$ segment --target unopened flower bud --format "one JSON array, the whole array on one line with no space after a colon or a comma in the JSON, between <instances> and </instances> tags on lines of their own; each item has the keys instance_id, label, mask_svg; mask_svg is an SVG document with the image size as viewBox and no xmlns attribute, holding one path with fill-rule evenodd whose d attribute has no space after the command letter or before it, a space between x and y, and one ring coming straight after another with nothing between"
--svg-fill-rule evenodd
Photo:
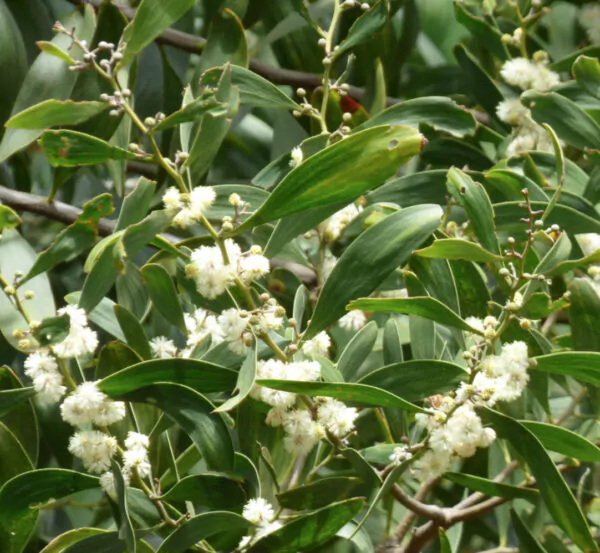
<instances>
[{"instance_id":1,"label":"unopened flower bud","mask_svg":"<svg viewBox=\"0 0 600 553\"><path fill-rule=\"evenodd\" d=\"M30 348L31 346L31 341L28 339L23 339L18 341L18 348L22 350L26 350Z\"/></svg>"},{"instance_id":2,"label":"unopened flower bud","mask_svg":"<svg viewBox=\"0 0 600 553\"><path fill-rule=\"evenodd\" d=\"M32 331L35 331L41 324L41 322L36 320L32 320L31 322L30 320L29 326Z\"/></svg>"},{"instance_id":3,"label":"unopened flower bud","mask_svg":"<svg viewBox=\"0 0 600 553\"><path fill-rule=\"evenodd\" d=\"M109 44L105 41L100 41L98 44L98 48L103 49L108 49Z\"/></svg>"},{"instance_id":4,"label":"unopened flower bud","mask_svg":"<svg viewBox=\"0 0 600 553\"><path fill-rule=\"evenodd\" d=\"M277 306L275 309L274 313L276 317L281 317L285 316L286 312L284 308L281 306Z\"/></svg>"},{"instance_id":5,"label":"unopened flower bud","mask_svg":"<svg viewBox=\"0 0 600 553\"><path fill-rule=\"evenodd\" d=\"M326 39L324 38L320 38L318 41L318 46L322 48L324 48L326 45Z\"/></svg>"},{"instance_id":6,"label":"unopened flower bud","mask_svg":"<svg viewBox=\"0 0 600 553\"><path fill-rule=\"evenodd\" d=\"M15 329L12 334L13 338L20 340L26 337L27 335L27 333L23 330L19 329Z\"/></svg>"},{"instance_id":7,"label":"unopened flower bud","mask_svg":"<svg viewBox=\"0 0 600 553\"><path fill-rule=\"evenodd\" d=\"M253 255L261 255L262 253L262 249L261 247L257 245L253 245L250 249L250 254Z\"/></svg>"},{"instance_id":8,"label":"unopened flower bud","mask_svg":"<svg viewBox=\"0 0 600 553\"><path fill-rule=\"evenodd\" d=\"M140 147L138 144L134 143L130 143L128 146L128 149L132 152L138 152L140 151Z\"/></svg>"},{"instance_id":9,"label":"unopened flower bud","mask_svg":"<svg viewBox=\"0 0 600 553\"><path fill-rule=\"evenodd\" d=\"M560 230L560 226L558 224L554 224L550 227L553 232L559 232Z\"/></svg>"},{"instance_id":10,"label":"unopened flower bud","mask_svg":"<svg viewBox=\"0 0 600 553\"><path fill-rule=\"evenodd\" d=\"M132 94L131 90L127 88L126 88L122 90L122 95L125 97L130 97ZM115 55L116 57L116 54Z\"/></svg>"},{"instance_id":11,"label":"unopened flower bud","mask_svg":"<svg viewBox=\"0 0 600 553\"><path fill-rule=\"evenodd\" d=\"M515 245L516 241L514 238L515 237L508 237L507 239L507 243L512 246L513 245Z\"/></svg>"},{"instance_id":12,"label":"unopened flower bud","mask_svg":"<svg viewBox=\"0 0 600 553\"><path fill-rule=\"evenodd\" d=\"M370 9L370 5L367 3L362 3L361 5L361 9L364 11L366 11Z\"/></svg>"},{"instance_id":13,"label":"unopened flower bud","mask_svg":"<svg viewBox=\"0 0 600 553\"><path fill-rule=\"evenodd\" d=\"M221 229L225 232L229 232L233 231L234 227L232 223L230 222L224 222L221 227Z\"/></svg>"},{"instance_id":14,"label":"unopened flower bud","mask_svg":"<svg viewBox=\"0 0 600 553\"><path fill-rule=\"evenodd\" d=\"M499 270L499 275L502 276L509 276L510 274L509 270L506 268L504 267Z\"/></svg>"},{"instance_id":15,"label":"unopened flower bud","mask_svg":"<svg viewBox=\"0 0 600 553\"><path fill-rule=\"evenodd\" d=\"M534 222L534 226L538 228L541 228L544 224L543 220L539 219Z\"/></svg>"},{"instance_id":16,"label":"unopened flower bud","mask_svg":"<svg viewBox=\"0 0 600 553\"><path fill-rule=\"evenodd\" d=\"M325 57L322 61L322 64L327 67L331 65L331 59L329 57Z\"/></svg>"},{"instance_id":17,"label":"unopened flower bud","mask_svg":"<svg viewBox=\"0 0 600 553\"><path fill-rule=\"evenodd\" d=\"M306 90L303 88L299 88L296 90L296 94L300 97L305 97L306 95Z\"/></svg>"},{"instance_id":18,"label":"unopened flower bud","mask_svg":"<svg viewBox=\"0 0 600 553\"><path fill-rule=\"evenodd\" d=\"M520 327L524 330L529 330L532 328L533 324L533 322L529 319L521 319L519 322Z\"/></svg>"},{"instance_id":19,"label":"unopened flower bud","mask_svg":"<svg viewBox=\"0 0 600 553\"><path fill-rule=\"evenodd\" d=\"M516 302L512 301L506 305L507 310L512 311L514 312L519 310L519 306Z\"/></svg>"},{"instance_id":20,"label":"unopened flower bud","mask_svg":"<svg viewBox=\"0 0 600 553\"><path fill-rule=\"evenodd\" d=\"M294 117L298 118L302 116L302 114L301 112L297 110L293 110L292 114L293 114Z\"/></svg>"},{"instance_id":21,"label":"unopened flower bud","mask_svg":"<svg viewBox=\"0 0 600 553\"><path fill-rule=\"evenodd\" d=\"M297 322L295 318L290 318L288 321L288 325L293 328L295 328L297 326Z\"/></svg>"},{"instance_id":22,"label":"unopened flower bud","mask_svg":"<svg viewBox=\"0 0 600 553\"><path fill-rule=\"evenodd\" d=\"M120 114L119 110L114 109L109 111L109 115L115 117L120 115Z\"/></svg>"},{"instance_id":23,"label":"unopened flower bud","mask_svg":"<svg viewBox=\"0 0 600 553\"><path fill-rule=\"evenodd\" d=\"M269 301L267 300L271 299L270 295L268 293L264 293L260 295L260 298L263 303Z\"/></svg>"},{"instance_id":24,"label":"unopened flower bud","mask_svg":"<svg viewBox=\"0 0 600 553\"><path fill-rule=\"evenodd\" d=\"M123 54L119 52L114 52L112 56L113 59L119 61L123 59Z\"/></svg>"},{"instance_id":25,"label":"unopened flower bud","mask_svg":"<svg viewBox=\"0 0 600 553\"><path fill-rule=\"evenodd\" d=\"M239 309L238 314L240 317L241 318L248 318L250 315L248 311L246 310L240 310Z\"/></svg>"},{"instance_id":26,"label":"unopened flower bud","mask_svg":"<svg viewBox=\"0 0 600 553\"><path fill-rule=\"evenodd\" d=\"M506 45L509 45L513 43L513 39L512 35L508 34L509 33L504 33L501 37L501 42Z\"/></svg>"},{"instance_id":27,"label":"unopened flower bud","mask_svg":"<svg viewBox=\"0 0 600 553\"><path fill-rule=\"evenodd\" d=\"M348 112L344 112L342 118L345 123L346 121L346 123L351 121L352 119L352 114Z\"/></svg>"},{"instance_id":28,"label":"unopened flower bud","mask_svg":"<svg viewBox=\"0 0 600 553\"><path fill-rule=\"evenodd\" d=\"M100 95L100 100L106 102L108 102L110 99L111 98L109 94L104 93Z\"/></svg>"},{"instance_id":29,"label":"unopened flower bud","mask_svg":"<svg viewBox=\"0 0 600 553\"><path fill-rule=\"evenodd\" d=\"M484 330L484 337L489 340L491 340L495 338L496 336L496 332L494 328L489 327Z\"/></svg>"},{"instance_id":30,"label":"unopened flower bud","mask_svg":"<svg viewBox=\"0 0 600 553\"><path fill-rule=\"evenodd\" d=\"M239 194L235 193L233 193L229 196L228 200L229 204L235 207L239 206L241 202L241 198Z\"/></svg>"},{"instance_id":31,"label":"unopened flower bud","mask_svg":"<svg viewBox=\"0 0 600 553\"><path fill-rule=\"evenodd\" d=\"M7 285L6 287L5 285L4 291L6 295L14 295L15 293L15 289L13 286L9 285Z\"/></svg>"},{"instance_id":32,"label":"unopened flower bud","mask_svg":"<svg viewBox=\"0 0 600 553\"><path fill-rule=\"evenodd\" d=\"M34 299L35 295L35 293L31 290L27 290L24 295L24 299L26 300L30 300Z\"/></svg>"},{"instance_id":33,"label":"unopened flower bud","mask_svg":"<svg viewBox=\"0 0 600 553\"><path fill-rule=\"evenodd\" d=\"M166 115L162 112L158 112L155 117L158 122L159 120L159 122L165 119Z\"/></svg>"},{"instance_id":34,"label":"unopened flower bud","mask_svg":"<svg viewBox=\"0 0 600 553\"><path fill-rule=\"evenodd\" d=\"M287 349L292 355L296 353L298 350L298 346L295 344L290 344Z\"/></svg>"},{"instance_id":35,"label":"unopened flower bud","mask_svg":"<svg viewBox=\"0 0 600 553\"><path fill-rule=\"evenodd\" d=\"M147 117L146 119L145 117L144 124L148 127L152 127L156 126L157 122L155 118L151 117Z\"/></svg>"}]
</instances>

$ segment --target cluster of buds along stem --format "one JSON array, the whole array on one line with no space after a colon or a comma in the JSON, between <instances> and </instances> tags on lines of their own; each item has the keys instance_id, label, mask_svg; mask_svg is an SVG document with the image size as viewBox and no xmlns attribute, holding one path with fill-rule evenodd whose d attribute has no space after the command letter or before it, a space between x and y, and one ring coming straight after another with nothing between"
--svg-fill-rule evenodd
<instances>
[{"instance_id":1,"label":"cluster of buds along stem","mask_svg":"<svg viewBox=\"0 0 600 553\"><path fill-rule=\"evenodd\" d=\"M112 108L109 113L112 116L119 116L124 112L125 108L125 104L127 100L131 95L131 90L127 89L123 89L122 91L116 91L111 95L106 93L100 94L100 100L108 103Z\"/></svg>"}]
</instances>

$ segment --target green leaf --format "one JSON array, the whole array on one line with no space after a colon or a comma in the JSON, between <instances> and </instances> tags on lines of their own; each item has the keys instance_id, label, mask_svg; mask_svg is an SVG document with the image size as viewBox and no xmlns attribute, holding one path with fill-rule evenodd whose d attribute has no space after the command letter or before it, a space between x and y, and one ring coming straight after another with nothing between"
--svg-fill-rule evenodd
<instances>
[{"instance_id":1,"label":"green leaf","mask_svg":"<svg viewBox=\"0 0 600 553\"><path fill-rule=\"evenodd\" d=\"M324 286L304 338L310 338L334 322L344 314L346 305L350 300L372 293L394 269L404 264L413 250L422 244L425 240L440 224L442 211L439 206L423 205L408 208L389 216L360 235L343 253Z\"/></svg>"},{"instance_id":2,"label":"green leaf","mask_svg":"<svg viewBox=\"0 0 600 553\"><path fill-rule=\"evenodd\" d=\"M501 60L505 60L509 57L507 48L502 41L502 33L495 27L491 25L483 18L474 15L462 4L458 3L454 3L455 15L457 21L469 30L470 33L488 50L496 57Z\"/></svg>"},{"instance_id":3,"label":"green leaf","mask_svg":"<svg viewBox=\"0 0 600 553\"><path fill-rule=\"evenodd\" d=\"M576 544L585 552L597 552L598 548L592 536L580 507L562 476L548 455L544 447L536 437L526 428L515 420L490 409L484 408L480 410L486 421L491 422L499 437L508 440L526 462L535 477L543 500L553 519Z\"/></svg>"},{"instance_id":4,"label":"green leaf","mask_svg":"<svg viewBox=\"0 0 600 553\"><path fill-rule=\"evenodd\" d=\"M36 45L41 51L56 57L69 65L74 65L77 63L68 53L58 46L52 42L44 41L37 41Z\"/></svg>"},{"instance_id":5,"label":"green leaf","mask_svg":"<svg viewBox=\"0 0 600 553\"><path fill-rule=\"evenodd\" d=\"M417 128L422 124L427 124L438 130L445 131L455 136L460 137L474 134L476 129L476 121L472 114L446 96L433 96L408 100L394 105L380 113L359 127L360 129L389 124L396 124L412 126Z\"/></svg>"},{"instance_id":6,"label":"green leaf","mask_svg":"<svg viewBox=\"0 0 600 553\"><path fill-rule=\"evenodd\" d=\"M310 484L296 487L281 493L277 494L277 501L282 508L290 509L298 511L303 510L312 510L327 506L331 502L338 501L351 496L354 491L362 482L359 478L353 477L334 477L320 479Z\"/></svg>"},{"instance_id":7,"label":"green leaf","mask_svg":"<svg viewBox=\"0 0 600 553\"><path fill-rule=\"evenodd\" d=\"M413 297L409 298L375 298L371 299L367 298L357 300L352 302L348 305L348 309L360 309L365 311L386 312L390 312L417 315L434 321L440 324L464 330L476 334L483 334L480 330L473 328L458 315L444 304L438 300L432 297Z\"/></svg>"},{"instance_id":8,"label":"green leaf","mask_svg":"<svg viewBox=\"0 0 600 553\"><path fill-rule=\"evenodd\" d=\"M600 351L600 337L598 330L600 323L600 299L594 287L590 284L589 280L582 278L575 278L569 284L568 289L570 293L569 299L570 303L569 314L574 349L588 351Z\"/></svg>"},{"instance_id":9,"label":"green leaf","mask_svg":"<svg viewBox=\"0 0 600 553\"><path fill-rule=\"evenodd\" d=\"M382 349L384 366L402 362L404 361L404 356L397 321L393 318L389 318L384 327Z\"/></svg>"},{"instance_id":10,"label":"green leaf","mask_svg":"<svg viewBox=\"0 0 600 553\"><path fill-rule=\"evenodd\" d=\"M114 311L114 302L108 298L103 298L92 310L87 313L88 319L112 336L125 343L126 339L121 329ZM81 292L73 292L65 296L66 302L71 305L77 305L81 296Z\"/></svg>"},{"instance_id":11,"label":"green leaf","mask_svg":"<svg viewBox=\"0 0 600 553\"><path fill-rule=\"evenodd\" d=\"M156 188L156 183L141 176L136 183L134 188L124 199L115 228L115 232L127 229L130 225L137 224L147 216Z\"/></svg>"},{"instance_id":12,"label":"green leaf","mask_svg":"<svg viewBox=\"0 0 600 553\"><path fill-rule=\"evenodd\" d=\"M13 282L17 271L26 274L36 261L37 254L15 229L5 229L2 233L2 240L0 240L0 258L2 262L2 276L9 282ZM36 277L28 282L24 290L34 292L35 301L23 301L23 291L18 289L24 310L28 316L29 320L41 321L45 318L55 316L56 312L52 290L47 275L43 274ZM29 325L15 307L13 303L2 291L0 297L0 330L6 339L14 348L18 349L18 341L12 333L16 330L27 330Z\"/></svg>"},{"instance_id":13,"label":"green leaf","mask_svg":"<svg viewBox=\"0 0 600 553\"><path fill-rule=\"evenodd\" d=\"M226 7L216 14L212 21L207 38L205 47L203 51L198 69L202 71L228 63L245 67L248 67L249 57L248 50L243 23L234 11Z\"/></svg>"},{"instance_id":14,"label":"green leaf","mask_svg":"<svg viewBox=\"0 0 600 553\"><path fill-rule=\"evenodd\" d=\"M414 173L392 180L368 194L367 199L369 204L381 202L386 202L395 203L403 207L408 207L425 203L429 203L445 205L447 192L446 184L447 176L447 171L442 169Z\"/></svg>"},{"instance_id":15,"label":"green leaf","mask_svg":"<svg viewBox=\"0 0 600 553\"><path fill-rule=\"evenodd\" d=\"M600 462L600 449L593 443L584 437L574 432L564 428L550 424L532 421L521 420L520 423L537 437L546 449L586 462Z\"/></svg>"},{"instance_id":16,"label":"green leaf","mask_svg":"<svg viewBox=\"0 0 600 553\"><path fill-rule=\"evenodd\" d=\"M70 328L70 318L67 314L59 316L47 318L41 321L40 325L32 333L41 346L45 347L59 343L63 341L68 336Z\"/></svg>"},{"instance_id":17,"label":"green leaf","mask_svg":"<svg viewBox=\"0 0 600 553\"><path fill-rule=\"evenodd\" d=\"M136 553L136 542L132 523L130 519L127 502L127 490L123 475L119 465L113 458L112 463L112 472L114 480L117 499L118 510L120 521L118 521L119 530L118 537L126 543L128 553Z\"/></svg>"},{"instance_id":18,"label":"green leaf","mask_svg":"<svg viewBox=\"0 0 600 553\"><path fill-rule=\"evenodd\" d=\"M175 285L171 277L165 268L158 264L151 263L142 267L140 271L146 285L149 294L155 307L166 319L183 333L187 333L183 313Z\"/></svg>"},{"instance_id":19,"label":"green leaf","mask_svg":"<svg viewBox=\"0 0 600 553\"><path fill-rule=\"evenodd\" d=\"M354 22L346 37L333 52L332 59L335 60L345 53L366 41L372 40L377 33L382 30L386 23L388 18L387 2L383 0L379 0L374 4Z\"/></svg>"},{"instance_id":20,"label":"green leaf","mask_svg":"<svg viewBox=\"0 0 600 553\"><path fill-rule=\"evenodd\" d=\"M156 553L185 553L191 547L205 539L210 538L216 534L227 533L232 533L241 537L252 527L251 523L239 515L234 513L215 511L198 515L183 524L168 536L161 544Z\"/></svg>"},{"instance_id":21,"label":"green leaf","mask_svg":"<svg viewBox=\"0 0 600 553\"><path fill-rule=\"evenodd\" d=\"M536 357L534 358L535 364L535 370L561 375L570 376L580 381L592 384L596 386L600 386L600 353L590 352L561 352Z\"/></svg>"},{"instance_id":22,"label":"green leaf","mask_svg":"<svg viewBox=\"0 0 600 553\"><path fill-rule=\"evenodd\" d=\"M235 387L237 394L231 397L215 410L215 412L227 412L238 406L243 401L247 398L254 384L256 375L257 353L256 345L254 345L249 352L240 369Z\"/></svg>"},{"instance_id":23,"label":"green leaf","mask_svg":"<svg viewBox=\"0 0 600 553\"><path fill-rule=\"evenodd\" d=\"M490 77L481 67L477 59L464 45L460 44L453 48L454 54L463 73L466 82L465 84L479 103L483 106L488 113L495 116L497 106L503 99L502 94L494 82Z\"/></svg>"},{"instance_id":24,"label":"green leaf","mask_svg":"<svg viewBox=\"0 0 600 553\"><path fill-rule=\"evenodd\" d=\"M494 497L502 497L508 499L523 499L535 504L540 497L539 490L506 484L477 476L461 473L448 472L444 474L444 478L472 491L477 492Z\"/></svg>"},{"instance_id":25,"label":"green leaf","mask_svg":"<svg viewBox=\"0 0 600 553\"><path fill-rule=\"evenodd\" d=\"M437 239L429 246L423 249L417 250L413 254L428 258L447 259L457 260L459 259L476 262L489 263L497 261L502 261L504 258L488 251L478 244L467 240L448 238L450 239Z\"/></svg>"},{"instance_id":26,"label":"green leaf","mask_svg":"<svg viewBox=\"0 0 600 553\"><path fill-rule=\"evenodd\" d=\"M0 391L0 418L6 414L36 394L34 388L30 387L19 388Z\"/></svg>"},{"instance_id":27,"label":"green leaf","mask_svg":"<svg viewBox=\"0 0 600 553\"><path fill-rule=\"evenodd\" d=\"M583 55L594 57L600 56L600 46L596 45L590 45L574 52L549 65L549 68L554 71L563 72L571 71L572 65L577 58Z\"/></svg>"},{"instance_id":28,"label":"green leaf","mask_svg":"<svg viewBox=\"0 0 600 553\"><path fill-rule=\"evenodd\" d=\"M581 56L576 59L573 65L571 71L578 84L586 91L596 98L600 98L600 64L597 58L593 57Z\"/></svg>"},{"instance_id":29,"label":"green leaf","mask_svg":"<svg viewBox=\"0 0 600 553\"><path fill-rule=\"evenodd\" d=\"M523 202L523 196L521 192L525 187L528 191L530 200L534 201L548 202L548 195L532 180L525 176L513 171L502 169L494 169L485 173L484 178L489 191L494 197L494 191L503 196L496 201L506 200Z\"/></svg>"},{"instance_id":30,"label":"green leaf","mask_svg":"<svg viewBox=\"0 0 600 553\"><path fill-rule=\"evenodd\" d=\"M6 128L37 129L47 129L56 126L72 126L86 121L110 107L107 102L91 101L75 102L71 100L62 101L58 100L46 100L18 113L9 119L6 124Z\"/></svg>"},{"instance_id":31,"label":"green leaf","mask_svg":"<svg viewBox=\"0 0 600 553\"><path fill-rule=\"evenodd\" d=\"M120 538L119 532L110 532L104 531L100 534L87 536L63 550L63 553L87 553L92 551L95 553L129 553L133 550ZM154 553L154 549L143 540L139 540L135 543L139 553Z\"/></svg>"},{"instance_id":32,"label":"green leaf","mask_svg":"<svg viewBox=\"0 0 600 553\"><path fill-rule=\"evenodd\" d=\"M166 501L191 501L197 505L216 510L238 510L247 500L246 494L239 479L220 473L205 473L188 476L182 479L161 497Z\"/></svg>"},{"instance_id":33,"label":"green leaf","mask_svg":"<svg viewBox=\"0 0 600 553\"><path fill-rule=\"evenodd\" d=\"M269 81L240 65L231 65L231 74L232 84L239 88L240 98L240 104L248 107L255 108L286 109L291 110L300 109L299 105L288 96L284 92ZM201 84L214 86L215 83L219 81L224 68L222 67L215 67L204 72L201 79Z\"/></svg>"},{"instance_id":34,"label":"green leaf","mask_svg":"<svg viewBox=\"0 0 600 553\"><path fill-rule=\"evenodd\" d=\"M99 164L111 159L121 160L126 159L132 160L137 159L136 154L109 144L102 140L80 132L64 130L51 130L45 132L38 142L43 149L50 164L55 167L75 167Z\"/></svg>"},{"instance_id":35,"label":"green leaf","mask_svg":"<svg viewBox=\"0 0 600 553\"><path fill-rule=\"evenodd\" d=\"M10 479L26 471L29 471L34 469L27 453L19 441L17 437L4 423L0 422L0 447L2 454L0 457L0 486Z\"/></svg>"},{"instance_id":36,"label":"green leaf","mask_svg":"<svg viewBox=\"0 0 600 553\"><path fill-rule=\"evenodd\" d=\"M472 231L479 240L484 248L495 254L500 253L500 249L494 226L494 210L486 191L482 185L474 180L460 169L452 168L448 172L448 190L457 202L464 207L467 214Z\"/></svg>"},{"instance_id":37,"label":"green leaf","mask_svg":"<svg viewBox=\"0 0 600 553\"><path fill-rule=\"evenodd\" d=\"M465 380L468 376L467 372L460 366L445 361L429 360L414 360L387 366L374 371L359 380L359 384L364 384L382 389L399 396L408 401L420 401L429 396L455 389L458 383Z\"/></svg>"},{"instance_id":38,"label":"green leaf","mask_svg":"<svg viewBox=\"0 0 600 553\"><path fill-rule=\"evenodd\" d=\"M359 132L311 156L288 174L259 209L238 228L238 232L296 213L323 206L345 202L349 203L363 193L382 184L386 179L394 175L399 166L418 153L421 149L422 137L417 131L409 127L395 126L381 126Z\"/></svg>"},{"instance_id":39,"label":"green leaf","mask_svg":"<svg viewBox=\"0 0 600 553\"><path fill-rule=\"evenodd\" d=\"M237 372L226 368L199 360L183 358L173 358L171 359L158 359L142 362L110 375L99 384L99 389L110 396L120 396L157 382L167 382L180 384L197 391L205 394L231 391L236 384Z\"/></svg>"},{"instance_id":40,"label":"green leaf","mask_svg":"<svg viewBox=\"0 0 600 553\"><path fill-rule=\"evenodd\" d=\"M147 403L159 407L187 433L192 441L199 449L208 467L215 470L230 470L233 466L233 444L229 430L222 416L214 413L215 406L201 394L186 386L169 382L160 382L143 387L139 387L123 393L108 392L104 387L112 376L103 381L102 390L109 395L128 401ZM116 374L122 374L131 368Z\"/></svg>"},{"instance_id":41,"label":"green leaf","mask_svg":"<svg viewBox=\"0 0 600 553\"><path fill-rule=\"evenodd\" d=\"M155 133L184 123L198 120L210 112L216 116L220 116L226 113L227 106L218 100L215 96L211 94L206 97L201 96L186 104L180 109L171 114L159 123L152 129Z\"/></svg>"},{"instance_id":42,"label":"green leaf","mask_svg":"<svg viewBox=\"0 0 600 553\"><path fill-rule=\"evenodd\" d=\"M23 279L21 285L40 274L48 271L59 263L71 261L85 251L91 248L97 238L98 224L100 219L109 215L113 212L112 198L110 194L105 193L83 204L83 210L75 222L60 232L48 248L40 253L36 261Z\"/></svg>"},{"instance_id":43,"label":"green leaf","mask_svg":"<svg viewBox=\"0 0 600 553\"><path fill-rule=\"evenodd\" d=\"M62 553L70 546L86 538L99 534L105 533L107 531L96 528L78 528L66 532L58 536L48 543L40 553Z\"/></svg>"},{"instance_id":44,"label":"green leaf","mask_svg":"<svg viewBox=\"0 0 600 553\"><path fill-rule=\"evenodd\" d=\"M73 471L60 469L41 469L23 473L6 482L0 489L0 542L4 546L12 547L12 543L20 543L24 546L32 530L31 521L35 521L37 517L37 510L34 506L42 504L50 500L56 500L83 490L99 487L98 478ZM24 531L28 531L26 535L22 535Z\"/></svg>"},{"instance_id":45,"label":"green leaf","mask_svg":"<svg viewBox=\"0 0 600 553\"><path fill-rule=\"evenodd\" d=\"M194 0L142 0L135 13L135 17L127 26L123 34L122 42L126 44L123 60L120 65L125 65L132 57L140 53L145 47L151 43L166 29L181 18L194 4Z\"/></svg>"},{"instance_id":46,"label":"green leaf","mask_svg":"<svg viewBox=\"0 0 600 553\"><path fill-rule=\"evenodd\" d=\"M285 380L259 379L257 384L267 387L306 395L332 397L354 405L396 408L412 412L421 412L422 409L389 391L381 387L373 385L367 385L363 382L355 383L331 382L309 382Z\"/></svg>"},{"instance_id":47,"label":"green leaf","mask_svg":"<svg viewBox=\"0 0 600 553\"><path fill-rule=\"evenodd\" d=\"M348 343L342 352L337 362L337 368L346 380L352 381L362 365L372 351L378 335L378 328L375 322L371 321L356 333Z\"/></svg>"},{"instance_id":48,"label":"green leaf","mask_svg":"<svg viewBox=\"0 0 600 553\"><path fill-rule=\"evenodd\" d=\"M145 360L153 359L152 353L147 336L139 320L129 311L117 303L114 307L115 315L124 334L128 345Z\"/></svg>"},{"instance_id":49,"label":"green leaf","mask_svg":"<svg viewBox=\"0 0 600 553\"><path fill-rule=\"evenodd\" d=\"M14 210L7 206L2 204L0 207L0 230L7 228L14 228L18 226L22 223L21 219L17 213Z\"/></svg>"},{"instance_id":50,"label":"green leaf","mask_svg":"<svg viewBox=\"0 0 600 553\"><path fill-rule=\"evenodd\" d=\"M31 66L20 89L19 94L14 103L11 116L47 99L68 100L77 79L77 73L70 71L69 67L65 62L51 54L42 51ZM43 132L38 129L7 129L0 143L0 163L16 152L27 146L37 139ZM82 15L78 10L64 22L65 27L73 30L78 38L90 42L94 33L95 21L94 8L86 4ZM68 36L61 34L57 34L51 43L60 48L68 48L72 41ZM78 48L74 48L73 57L77 60L81 59L82 53Z\"/></svg>"},{"instance_id":51,"label":"green leaf","mask_svg":"<svg viewBox=\"0 0 600 553\"><path fill-rule=\"evenodd\" d=\"M526 553L547 553L546 549L539 543L533 535L528 527L519 516L514 509L510 509L510 515L514 530L519 540L519 551Z\"/></svg>"},{"instance_id":52,"label":"green leaf","mask_svg":"<svg viewBox=\"0 0 600 553\"><path fill-rule=\"evenodd\" d=\"M307 515L297 518L285 525L280 529L267 535L258 541L248 549L248 553L296 553L300 550L317 547L325 543L334 536L344 525L355 517L360 512L364 505L364 500L360 498L354 498L332 504Z\"/></svg>"},{"instance_id":53,"label":"green leaf","mask_svg":"<svg viewBox=\"0 0 600 553\"><path fill-rule=\"evenodd\" d=\"M570 144L580 149L589 148L600 148L600 126L582 109L576 103L557 93L553 92L542 93L529 90L522 95L522 103L531 110L532 116L536 122L549 124L560 138Z\"/></svg>"}]
</instances>

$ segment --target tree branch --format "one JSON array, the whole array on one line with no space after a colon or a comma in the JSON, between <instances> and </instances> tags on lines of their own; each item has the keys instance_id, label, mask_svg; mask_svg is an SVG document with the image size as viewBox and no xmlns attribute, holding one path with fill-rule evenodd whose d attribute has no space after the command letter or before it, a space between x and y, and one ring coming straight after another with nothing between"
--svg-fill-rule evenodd
<instances>
[{"instance_id":1,"label":"tree branch","mask_svg":"<svg viewBox=\"0 0 600 553\"><path fill-rule=\"evenodd\" d=\"M310 89L319 88L322 84L322 76L315 74L271 66L264 63L255 58L251 58L249 62L249 68L256 73L274 84L291 86L295 88L300 87ZM157 43L168 45L193 54L201 54L206 44L206 39L187 33L169 28L162 33L156 40ZM360 102L365 98L365 92L363 88L350 85L348 92L354 99ZM72 4L77 6L87 3L97 9L102 5L102 0L67 0ZM130 20L134 17L136 9L119 7L122 13ZM398 103L400 100L389 97L385 100L388 106Z\"/></svg>"}]
</instances>

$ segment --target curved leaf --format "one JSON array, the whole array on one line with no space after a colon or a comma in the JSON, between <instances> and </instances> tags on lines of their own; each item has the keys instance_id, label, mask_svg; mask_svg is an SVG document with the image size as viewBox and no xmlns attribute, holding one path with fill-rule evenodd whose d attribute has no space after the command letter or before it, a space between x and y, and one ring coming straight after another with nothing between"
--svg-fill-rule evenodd
<instances>
[{"instance_id":1,"label":"curved leaf","mask_svg":"<svg viewBox=\"0 0 600 553\"><path fill-rule=\"evenodd\" d=\"M93 101L89 101L75 102L71 100L62 101L58 100L46 100L27 109L20 112L7 121L6 128L37 129L47 129L56 126L70 126L84 122L105 110L110 106L107 102Z\"/></svg>"},{"instance_id":2,"label":"curved leaf","mask_svg":"<svg viewBox=\"0 0 600 553\"><path fill-rule=\"evenodd\" d=\"M140 270L142 276L145 282L149 294L156 309L172 324L183 333L187 334L183 312L174 282L168 272L162 265L151 263L143 266Z\"/></svg>"},{"instance_id":3,"label":"curved leaf","mask_svg":"<svg viewBox=\"0 0 600 553\"><path fill-rule=\"evenodd\" d=\"M310 338L334 322L344 313L346 304L351 300L372 293L394 269L404 264L413 250L424 242L440 223L442 211L438 205L423 205L408 208L393 214L360 235L343 253L325 284L319 298L309 326L302 338Z\"/></svg>"},{"instance_id":4,"label":"curved leaf","mask_svg":"<svg viewBox=\"0 0 600 553\"><path fill-rule=\"evenodd\" d=\"M428 247L415 251L414 254L423 257L443 259L459 260L458 259L476 262L490 263L497 261L502 261L504 258L486 250L477 243L459 239L447 238L449 239L437 239Z\"/></svg>"},{"instance_id":5,"label":"curved leaf","mask_svg":"<svg viewBox=\"0 0 600 553\"><path fill-rule=\"evenodd\" d=\"M592 384L596 386L600 386L600 353L590 352L560 352L541 356L534 358L535 366L535 370L539 370L545 372L570 376L580 381Z\"/></svg>"},{"instance_id":6,"label":"curved leaf","mask_svg":"<svg viewBox=\"0 0 600 553\"><path fill-rule=\"evenodd\" d=\"M359 17L350 28L346 37L333 52L332 58L336 59L343 54L362 43L368 40L372 40L374 35L382 29L387 21L388 15L387 2L383 0L378 0L374 5L370 6L368 10Z\"/></svg>"},{"instance_id":7,"label":"curved leaf","mask_svg":"<svg viewBox=\"0 0 600 553\"><path fill-rule=\"evenodd\" d=\"M202 473L204 474L191 475L182 479L161 497L166 501L191 501L195 504L212 509L221 510L238 510L247 500L246 494L239 480L225 474L217 473Z\"/></svg>"},{"instance_id":8,"label":"curved leaf","mask_svg":"<svg viewBox=\"0 0 600 553\"><path fill-rule=\"evenodd\" d=\"M444 474L444 478L459 485L469 489L469 490L479 492L492 497L502 497L508 499L524 499L530 502L535 503L540 498L539 490L506 484L498 482L477 476L461 473L448 472Z\"/></svg>"},{"instance_id":9,"label":"curved leaf","mask_svg":"<svg viewBox=\"0 0 600 553\"><path fill-rule=\"evenodd\" d=\"M278 494L277 499L280 506L284 508L296 510L309 510L316 509L327 506L331 502L340 500L352 495L354 489L362 483L361 479L354 477L331 477L320 479L310 484L299 486Z\"/></svg>"}]
</instances>

